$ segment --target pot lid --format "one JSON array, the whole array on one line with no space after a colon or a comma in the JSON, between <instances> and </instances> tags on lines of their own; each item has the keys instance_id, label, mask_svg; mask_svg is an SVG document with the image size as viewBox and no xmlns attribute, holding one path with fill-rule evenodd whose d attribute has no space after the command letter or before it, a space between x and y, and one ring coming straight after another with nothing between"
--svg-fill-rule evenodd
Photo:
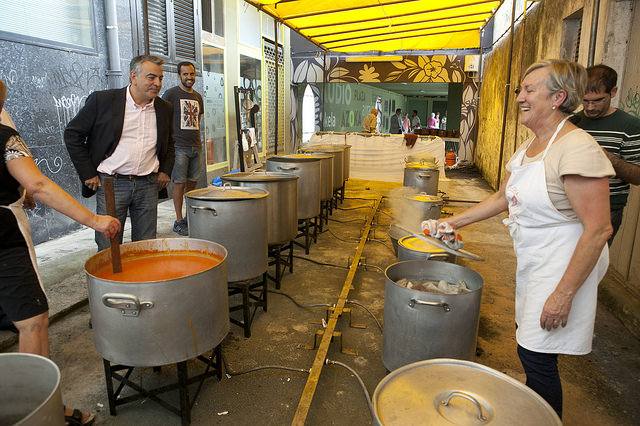
<instances>
[{"instance_id":1,"label":"pot lid","mask_svg":"<svg viewBox=\"0 0 640 426\"><path fill-rule=\"evenodd\" d=\"M243 182L264 182L285 181L294 180L298 179L298 176L292 174L273 172L258 171L254 172L242 172L238 173L226 174L221 177L224 181Z\"/></svg>"},{"instance_id":2,"label":"pot lid","mask_svg":"<svg viewBox=\"0 0 640 426\"><path fill-rule=\"evenodd\" d=\"M399 239L398 244L409 250L425 253L446 253L446 251L416 237L409 235Z\"/></svg>"},{"instance_id":3,"label":"pot lid","mask_svg":"<svg viewBox=\"0 0 640 426\"><path fill-rule=\"evenodd\" d=\"M267 161L283 162L287 163L304 162L308 162L319 161L322 159L309 154L286 154L288 155L275 156L268 158Z\"/></svg>"},{"instance_id":4,"label":"pot lid","mask_svg":"<svg viewBox=\"0 0 640 426\"><path fill-rule=\"evenodd\" d=\"M438 425L485 425L492 424L525 426L558 425L562 424L551 406L533 391L518 381L504 374L483 365L465 360L445 359L432 359L409 364L394 371L385 377L377 386L373 396L374 409L378 422L386 426L423 424Z\"/></svg>"},{"instance_id":5,"label":"pot lid","mask_svg":"<svg viewBox=\"0 0 640 426\"><path fill-rule=\"evenodd\" d=\"M310 156L322 159L330 159L334 157L335 156L331 153L330 153L319 151L305 150L303 154L300 155Z\"/></svg>"},{"instance_id":6,"label":"pot lid","mask_svg":"<svg viewBox=\"0 0 640 426\"><path fill-rule=\"evenodd\" d=\"M405 168L414 169L436 170L437 170L437 166L436 163L427 161L421 161L417 162L410 162L405 164Z\"/></svg>"},{"instance_id":7,"label":"pot lid","mask_svg":"<svg viewBox=\"0 0 640 426\"><path fill-rule=\"evenodd\" d=\"M302 151L325 152L342 152L346 149L344 145L312 145L305 147L301 148Z\"/></svg>"},{"instance_id":8,"label":"pot lid","mask_svg":"<svg viewBox=\"0 0 640 426\"><path fill-rule=\"evenodd\" d=\"M485 260L480 256L465 250L461 249L456 250L452 248L445 244L442 240L425 235L421 233L415 233L401 224L396 224L396 226L402 230L406 231L412 236L444 250L445 252L450 253L463 258L474 260Z\"/></svg>"},{"instance_id":9,"label":"pot lid","mask_svg":"<svg viewBox=\"0 0 640 426\"><path fill-rule=\"evenodd\" d=\"M442 204L443 202L442 198L438 196L430 195L429 195L425 193L422 193L418 194L413 194L405 196L405 198L412 200L421 202L430 203Z\"/></svg>"},{"instance_id":10,"label":"pot lid","mask_svg":"<svg viewBox=\"0 0 640 426\"><path fill-rule=\"evenodd\" d=\"M188 198L200 200L223 201L234 201L265 198L269 195L268 191L258 188L224 185L226 186L220 187L208 186L208 187L191 191L184 195Z\"/></svg>"}]
</instances>

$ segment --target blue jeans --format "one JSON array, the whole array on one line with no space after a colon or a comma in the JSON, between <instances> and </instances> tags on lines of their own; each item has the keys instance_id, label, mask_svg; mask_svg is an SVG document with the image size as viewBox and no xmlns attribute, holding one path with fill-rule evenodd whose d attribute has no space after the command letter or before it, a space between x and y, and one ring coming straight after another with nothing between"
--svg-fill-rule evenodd
<instances>
[{"instance_id":1,"label":"blue jeans","mask_svg":"<svg viewBox=\"0 0 640 426\"><path fill-rule=\"evenodd\" d=\"M172 174L172 181L175 183L184 183L188 180L194 182L198 180L200 173L200 148L196 146L191 147L175 146L175 159Z\"/></svg>"},{"instance_id":2,"label":"blue jeans","mask_svg":"<svg viewBox=\"0 0 640 426\"><path fill-rule=\"evenodd\" d=\"M517 345L517 352L526 375L526 385L548 402L561 419L562 417L562 410L563 402L561 382L558 367L558 354L540 353L528 350L519 345Z\"/></svg>"},{"instance_id":3,"label":"blue jeans","mask_svg":"<svg viewBox=\"0 0 640 426\"><path fill-rule=\"evenodd\" d=\"M114 188L116 216L120 220L123 230L128 213L131 220L131 235L132 241L137 241L156 238L158 191L157 174L153 173L147 176L131 178L125 177L114 177ZM106 207L104 191L101 185L96 193L96 214L106 214ZM102 233L96 232L95 239L99 251L110 247L110 242ZM122 243L122 231L119 236L120 243ZM101 180L106 175L100 174Z\"/></svg>"}]
</instances>

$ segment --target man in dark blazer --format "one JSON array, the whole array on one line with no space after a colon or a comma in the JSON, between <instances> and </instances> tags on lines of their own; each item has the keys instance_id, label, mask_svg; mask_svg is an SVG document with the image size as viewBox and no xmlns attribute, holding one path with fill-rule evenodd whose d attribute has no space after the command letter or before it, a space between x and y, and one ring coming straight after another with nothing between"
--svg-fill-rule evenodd
<instances>
[{"instance_id":1,"label":"man in dark blazer","mask_svg":"<svg viewBox=\"0 0 640 426\"><path fill-rule=\"evenodd\" d=\"M158 191L167 187L174 162L174 145L172 137L172 106L158 96L163 80L163 60L154 56L142 55L132 59L130 63L130 84L126 88L92 92L88 97L84 106L66 127L64 134L65 144L82 183L82 195L87 198L96 194L96 210L98 214L106 214L106 205L102 182L107 177L113 177L117 217L124 226L128 211L131 221L131 235L133 241L156 238ZM96 241L99 250L109 247L110 243L102 234L96 233ZM122 232L119 237L122 241Z\"/></svg>"}]
</instances>

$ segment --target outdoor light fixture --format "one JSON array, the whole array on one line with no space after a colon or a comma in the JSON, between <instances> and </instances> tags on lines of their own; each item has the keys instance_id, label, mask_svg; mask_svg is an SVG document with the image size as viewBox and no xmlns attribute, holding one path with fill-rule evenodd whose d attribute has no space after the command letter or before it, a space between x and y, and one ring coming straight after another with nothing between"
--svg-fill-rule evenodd
<instances>
[{"instance_id":1,"label":"outdoor light fixture","mask_svg":"<svg viewBox=\"0 0 640 426\"><path fill-rule=\"evenodd\" d=\"M404 56L396 55L394 56L346 56L346 62L401 62Z\"/></svg>"}]
</instances>

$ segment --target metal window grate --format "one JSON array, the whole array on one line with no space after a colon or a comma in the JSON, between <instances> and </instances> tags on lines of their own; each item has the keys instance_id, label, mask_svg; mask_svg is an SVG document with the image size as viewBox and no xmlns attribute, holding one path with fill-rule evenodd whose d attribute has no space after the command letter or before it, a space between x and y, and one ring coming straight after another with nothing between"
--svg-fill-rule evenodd
<instances>
[{"instance_id":1,"label":"metal window grate","mask_svg":"<svg viewBox=\"0 0 640 426\"><path fill-rule=\"evenodd\" d=\"M278 54L279 76L278 87L276 88L275 75L275 44L271 41L267 39L263 39L263 55L266 66L267 80L267 129L268 153L271 154L275 152L275 133L276 89L278 93L278 112L279 116L278 137L278 152L284 152L284 140L285 136L284 117L285 94L284 87L284 53L281 45L278 48Z\"/></svg>"},{"instance_id":2,"label":"metal window grate","mask_svg":"<svg viewBox=\"0 0 640 426\"><path fill-rule=\"evenodd\" d=\"M195 24L193 0L173 0L174 10L174 23L176 58L196 60L195 30Z\"/></svg>"},{"instance_id":3,"label":"metal window grate","mask_svg":"<svg viewBox=\"0 0 640 426\"><path fill-rule=\"evenodd\" d=\"M168 49L168 38L167 17L165 0L147 0L146 4L147 8L147 28L149 48L149 53L153 55L159 55L168 56L169 52Z\"/></svg>"}]
</instances>

